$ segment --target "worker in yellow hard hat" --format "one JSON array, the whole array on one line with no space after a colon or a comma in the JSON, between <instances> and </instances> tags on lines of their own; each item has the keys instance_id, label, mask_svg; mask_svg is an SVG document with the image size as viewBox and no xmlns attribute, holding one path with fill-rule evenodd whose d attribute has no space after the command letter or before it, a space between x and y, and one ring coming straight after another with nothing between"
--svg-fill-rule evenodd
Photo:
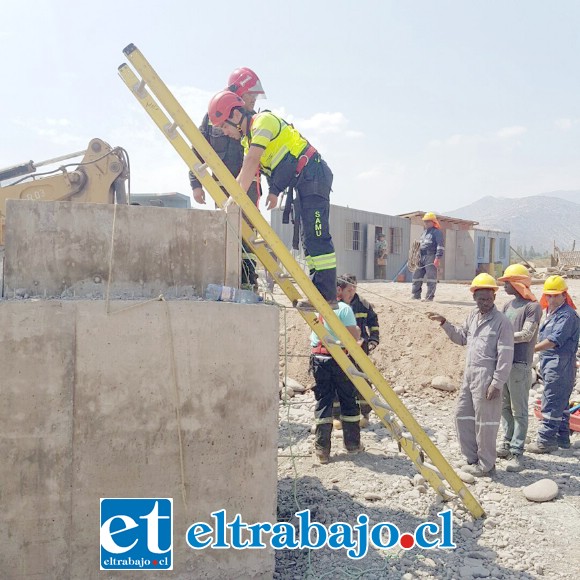
<instances>
[{"instance_id":1,"label":"worker in yellow hard hat","mask_svg":"<svg viewBox=\"0 0 580 580\"><path fill-rule=\"evenodd\" d=\"M441 315L434 312L427 312L427 317L440 323L444 331L454 343L467 346L464 376L455 413L456 429L462 452L468 462L463 470L477 477L490 475L495 471L496 451L496 438L500 423L502 400L501 393L512 368L514 338L512 326L508 318L495 307L494 303L498 285L491 275L484 273L475 277L470 287L477 307L468 316L464 324L459 326L450 323Z\"/></svg>"},{"instance_id":2,"label":"worker in yellow hard hat","mask_svg":"<svg viewBox=\"0 0 580 580\"><path fill-rule=\"evenodd\" d=\"M435 295L437 280L437 273L444 250L444 237L439 223L436 216L433 212L426 212L422 219L424 226L424 230L419 241L419 263L417 269L413 272L412 295L412 299L421 300L423 278L426 278L427 288L427 292L424 301L433 301Z\"/></svg>"},{"instance_id":3,"label":"worker in yellow hard hat","mask_svg":"<svg viewBox=\"0 0 580 580\"><path fill-rule=\"evenodd\" d=\"M560 276L550 276L545 280L541 305L547 311L545 320L540 324L539 341L535 347L535 351L540 353L540 372L544 381L544 389L541 405L542 420L539 428L536 442L528 446L528 450L533 453L549 453L560 448L570 448L569 411L568 407L576 375L576 354L578 349L580 332L580 319L576 311L576 307L568 291L566 280Z\"/></svg>"},{"instance_id":4,"label":"worker in yellow hard hat","mask_svg":"<svg viewBox=\"0 0 580 580\"><path fill-rule=\"evenodd\" d=\"M497 280L504 283L505 292L514 298L504 306L503 311L511 322L514 330L514 352L512 369L503 390L502 423L504 438L497 451L498 457L507 458L506 471L519 472L524 468L523 458L524 446L528 429L528 403L529 393L532 382L532 362L542 310L535 296L530 289L531 277L527 268L521 264L514 264L507 267L503 275Z\"/></svg>"}]
</instances>

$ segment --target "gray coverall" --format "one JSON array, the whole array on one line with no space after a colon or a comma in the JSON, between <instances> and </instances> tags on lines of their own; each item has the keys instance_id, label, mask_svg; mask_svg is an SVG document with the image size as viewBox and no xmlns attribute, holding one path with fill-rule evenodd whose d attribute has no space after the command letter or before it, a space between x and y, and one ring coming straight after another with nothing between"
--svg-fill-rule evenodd
<instances>
[{"instance_id":1,"label":"gray coverall","mask_svg":"<svg viewBox=\"0 0 580 580\"><path fill-rule=\"evenodd\" d=\"M479 463L485 473L494 467L496 458L496 438L500 423L502 403L502 389L509 376L512 365L514 347L513 328L508 318L495 307L480 320L480 314L478 308L470 313L463 326L458 327L446 321L442 326L449 337L456 344L467 345L467 351L463 383L459 395L456 410L456 430L462 453L470 464ZM486 391L491 384L500 391L498 396L490 400L486 400Z\"/></svg>"}]
</instances>

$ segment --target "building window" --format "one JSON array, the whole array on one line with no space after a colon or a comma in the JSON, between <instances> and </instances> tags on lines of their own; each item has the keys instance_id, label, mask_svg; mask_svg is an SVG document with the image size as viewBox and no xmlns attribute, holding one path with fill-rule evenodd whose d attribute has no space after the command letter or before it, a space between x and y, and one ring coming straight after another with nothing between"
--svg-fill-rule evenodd
<instances>
[{"instance_id":1,"label":"building window","mask_svg":"<svg viewBox=\"0 0 580 580\"><path fill-rule=\"evenodd\" d=\"M477 243L477 258L479 262L483 262L485 259L485 237L481 236L478 236Z\"/></svg>"},{"instance_id":2,"label":"building window","mask_svg":"<svg viewBox=\"0 0 580 580\"><path fill-rule=\"evenodd\" d=\"M359 222L346 222L345 250L361 251L361 230Z\"/></svg>"},{"instance_id":3,"label":"building window","mask_svg":"<svg viewBox=\"0 0 580 580\"><path fill-rule=\"evenodd\" d=\"M504 260L507 256L507 241L505 238L501 238L499 241L498 259L500 260Z\"/></svg>"},{"instance_id":4,"label":"building window","mask_svg":"<svg viewBox=\"0 0 580 580\"><path fill-rule=\"evenodd\" d=\"M391 254L401 254L402 250L402 228L396 227L392 227L390 230L390 244L389 246Z\"/></svg>"}]
</instances>

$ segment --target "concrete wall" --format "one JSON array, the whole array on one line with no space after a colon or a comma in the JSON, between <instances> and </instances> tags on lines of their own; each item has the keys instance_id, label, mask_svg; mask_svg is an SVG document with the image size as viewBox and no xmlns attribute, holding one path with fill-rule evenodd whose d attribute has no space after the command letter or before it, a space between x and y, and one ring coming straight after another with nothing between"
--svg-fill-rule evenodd
<instances>
[{"instance_id":1,"label":"concrete wall","mask_svg":"<svg viewBox=\"0 0 580 580\"><path fill-rule=\"evenodd\" d=\"M209 282L238 287L241 258L239 238L239 208L233 204L226 212L68 202L48 202L8 200L5 239L4 296L76 297L101 298L106 295L111 266L110 295L116 297L133 297L150 298L163 294L168 297L201 296Z\"/></svg>"},{"instance_id":2,"label":"concrete wall","mask_svg":"<svg viewBox=\"0 0 580 580\"><path fill-rule=\"evenodd\" d=\"M112 301L109 315L103 301L5 301L0 302L0 359L2 404L0 408L0 487L2 500L0 576L8 580L40 578L47 579L137 578L136 572L99 572L99 499L103 497L174 497L174 571L158 574L164 578L271 578L275 562L271 550L203 550L195 553L185 545L185 531L196 521L210 521L209 512L224 508L231 514L241 513L245 522L275 521L278 372L278 312L274 307L195 301L149 302L136 306L134 302ZM185 506L182 497L183 482L187 498Z\"/></svg>"}]
</instances>

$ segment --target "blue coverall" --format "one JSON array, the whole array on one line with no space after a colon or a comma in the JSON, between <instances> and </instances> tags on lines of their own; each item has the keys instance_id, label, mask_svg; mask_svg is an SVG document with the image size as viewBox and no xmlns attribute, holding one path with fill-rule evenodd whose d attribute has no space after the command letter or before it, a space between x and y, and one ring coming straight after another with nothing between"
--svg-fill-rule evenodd
<instances>
[{"instance_id":1,"label":"blue coverall","mask_svg":"<svg viewBox=\"0 0 580 580\"><path fill-rule=\"evenodd\" d=\"M573 390L576 373L576 353L578 348L580 331L580 319L574 309L565 303L554 312L548 315L541 325L539 333L539 341L548 340L555 344L554 348L540 352L540 372L544 381L544 390L541 406L542 420L538 432L538 443L544 446L558 445L564 447L569 447L570 441L569 416L569 399Z\"/></svg>"},{"instance_id":2,"label":"blue coverall","mask_svg":"<svg viewBox=\"0 0 580 580\"><path fill-rule=\"evenodd\" d=\"M435 258L442 258L444 250L444 241L443 234L439 228L431 227L423 231L420 240L420 261L419 266L413 274L412 282L412 295L416 300L421 298L423 280L426 276L427 289L426 300L433 300L435 294L437 281L437 269L434 265Z\"/></svg>"}]
</instances>

